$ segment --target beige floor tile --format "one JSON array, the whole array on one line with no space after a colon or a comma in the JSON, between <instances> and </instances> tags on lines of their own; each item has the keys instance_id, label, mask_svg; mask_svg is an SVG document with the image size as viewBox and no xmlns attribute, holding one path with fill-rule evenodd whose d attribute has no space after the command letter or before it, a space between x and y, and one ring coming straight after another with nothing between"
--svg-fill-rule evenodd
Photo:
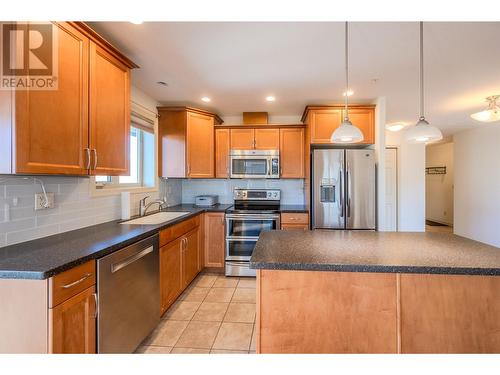
<instances>
[{"instance_id":1,"label":"beige floor tile","mask_svg":"<svg viewBox=\"0 0 500 375\"><path fill-rule=\"evenodd\" d=\"M171 352L172 348L173 347L153 346L140 346L136 351L136 353L145 354L167 354Z\"/></svg>"},{"instance_id":2,"label":"beige floor tile","mask_svg":"<svg viewBox=\"0 0 500 375\"><path fill-rule=\"evenodd\" d=\"M256 309L256 304L240 303L231 303L224 318L224 322L231 322L250 323L254 323L255 319Z\"/></svg>"},{"instance_id":3,"label":"beige floor tile","mask_svg":"<svg viewBox=\"0 0 500 375\"><path fill-rule=\"evenodd\" d=\"M235 292L231 301L232 302L254 303L256 302L256 291L255 289L247 288L236 288Z\"/></svg>"},{"instance_id":4,"label":"beige floor tile","mask_svg":"<svg viewBox=\"0 0 500 375\"><path fill-rule=\"evenodd\" d=\"M201 304L201 302L178 301L173 304L165 314L165 318L171 320L191 320L197 310Z\"/></svg>"},{"instance_id":5,"label":"beige floor tile","mask_svg":"<svg viewBox=\"0 0 500 375\"><path fill-rule=\"evenodd\" d=\"M256 351L251 351L253 350L249 351L249 354L256 354Z\"/></svg>"},{"instance_id":6,"label":"beige floor tile","mask_svg":"<svg viewBox=\"0 0 500 375\"><path fill-rule=\"evenodd\" d=\"M143 343L143 345L153 345L158 346L173 347L190 321L163 320L158 326Z\"/></svg>"},{"instance_id":7,"label":"beige floor tile","mask_svg":"<svg viewBox=\"0 0 500 375\"><path fill-rule=\"evenodd\" d=\"M203 302L195 314L192 320L197 321L203 321L222 322L229 305L229 303L219 302Z\"/></svg>"},{"instance_id":8,"label":"beige floor tile","mask_svg":"<svg viewBox=\"0 0 500 375\"><path fill-rule=\"evenodd\" d=\"M250 348L250 351L254 351L255 353L256 347L256 325L254 324L253 332L252 337Z\"/></svg>"},{"instance_id":9,"label":"beige floor tile","mask_svg":"<svg viewBox=\"0 0 500 375\"><path fill-rule=\"evenodd\" d=\"M203 302L210 289L210 288L193 287L188 291L182 295L180 299L184 301L195 302Z\"/></svg>"},{"instance_id":10,"label":"beige floor tile","mask_svg":"<svg viewBox=\"0 0 500 375\"><path fill-rule=\"evenodd\" d=\"M224 288L234 288L238 285L239 278L235 277L231 277L219 276L215 282L213 286L213 287Z\"/></svg>"},{"instance_id":11,"label":"beige floor tile","mask_svg":"<svg viewBox=\"0 0 500 375\"><path fill-rule=\"evenodd\" d=\"M217 349L213 349L209 352L212 354L248 354L248 351L230 350Z\"/></svg>"},{"instance_id":12,"label":"beige floor tile","mask_svg":"<svg viewBox=\"0 0 500 375\"><path fill-rule=\"evenodd\" d=\"M217 322L209 322L191 321L177 342L175 347L186 348L209 349L211 348L221 324Z\"/></svg>"},{"instance_id":13,"label":"beige floor tile","mask_svg":"<svg viewBox=\"0 0 500 375\"><path fill-rule=\"evenodd\" d=\"M211 288L215 282L217 280L218 276L212 275L200 275L194 280L193 285L199 287L207 288Z\"/></svg>"},{"instance_id":14,"label":"beige floor tile","mask_svg":"<svg viewBox=\"0 0 500 375\"><path fill-rule=\"evenodd\" d=\"M211 350L207 349L187 348L183 348L177 347L179 348L173 348L170 353L171 354L209 354Z\"/></svg>"},{"instance_id":15,"label":"beige floor tile","mask_svg":"<svg viewBox=\"0 0 500 375\"><path fill-rule=\"evenodd\" d=\"M241 323L222 323L222 324L215 340L213 347L213 349L240 350L247 350L248 352L250 346L253 328L253 324Z\"/></svg>"},{"instance_id":16,"label":"beige floor tile","mask_svg":"<svg viewBox=\"0 0 500 375\"><path fill-rule=\"evenodd\" d=\"M205 302L230 302L232 297L235 290L234 288L212 288L207 295L205 299Z\"/></svg>"},{"instance_id":17,"label":"beige floor tile","mask_svg":"<svg viewBox=\"0 0 500 375\"><path fill-rule=\"evenodd\" d=\"M239 288L251 288L255 289L256 287L256 279L254 278L241 278L237 286Z\"/></svg>"}]
</instances>

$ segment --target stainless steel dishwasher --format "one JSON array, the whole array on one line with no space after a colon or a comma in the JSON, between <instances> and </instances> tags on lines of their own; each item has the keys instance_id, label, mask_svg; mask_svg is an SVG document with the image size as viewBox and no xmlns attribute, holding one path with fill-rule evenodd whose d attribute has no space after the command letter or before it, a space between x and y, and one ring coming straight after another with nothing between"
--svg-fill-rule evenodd
<instances>
[{"instance_id":1,"label":"stainless steel dishwasher","mask_svg":"<svg viewBox=\"0 0 500 375\"><path fill-rule=\"evenodd\" d=\"M98 353L132 353L142 341L158 324L160 320L159 254L158 235L154 235L99 259L97 263L98 312L97 345Z\"/></svg>"}]
</instances>

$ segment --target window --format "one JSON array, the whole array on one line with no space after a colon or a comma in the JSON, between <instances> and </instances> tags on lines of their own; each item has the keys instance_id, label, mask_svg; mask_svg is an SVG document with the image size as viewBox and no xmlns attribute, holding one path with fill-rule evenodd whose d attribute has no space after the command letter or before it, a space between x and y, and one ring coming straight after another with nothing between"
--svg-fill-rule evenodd
<instances>
[{"instance_id":1,"label":"window","mask_svg":"<svg viewBox=\"0 0 500 375\"><path fill-rule=\"evenodd\" d=\"M131 116L130 147L130 175L126 176L95 176L95 185L96 189L103 190L118 188L155 188L155 145L154 120L133 111Z\"/></svg>"}]
</instances>

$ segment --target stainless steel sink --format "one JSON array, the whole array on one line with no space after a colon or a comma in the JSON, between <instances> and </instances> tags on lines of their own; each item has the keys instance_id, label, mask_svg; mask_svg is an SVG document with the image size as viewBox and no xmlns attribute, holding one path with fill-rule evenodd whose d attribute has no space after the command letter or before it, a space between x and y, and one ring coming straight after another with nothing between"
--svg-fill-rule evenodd
<instances>
[{"instance_id":1,"label":"stainless steel sink","mask_svg":"<svg viewBox=\"0 0 500 375\"><path fill-rule=\"evenodd\" d=\"M190 213L191 212L159 212L154 214L123 222L120 224L127 224L148 225L154 225L159 224L181 217Z\"/></svg>"}]
</instances>

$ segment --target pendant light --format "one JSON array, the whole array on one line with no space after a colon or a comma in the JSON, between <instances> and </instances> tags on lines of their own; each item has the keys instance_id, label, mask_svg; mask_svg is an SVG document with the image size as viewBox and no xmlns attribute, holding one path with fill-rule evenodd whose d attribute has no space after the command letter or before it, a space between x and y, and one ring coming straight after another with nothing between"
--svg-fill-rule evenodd
<instances>
[{"instance_id":1,"label":"pendant light","mask_svg":"<svg viewBox=\"0 0 500 375\"><path fill-rule=\"evenodd\" d=\"M364 137L363 134L358 127L354 126L349 119L348 106L348 99L349 95L345 95L345 107L344 111L345 113L342 124L332 133L331 138L331 143L355 143L363 141ZM348 93L349 91L348 68L348 22L345 22L345 70L346 88L345 92Z\"/></svg>"},{"instance_id":2,"label":"pendant light","mask_svg":"<svg viewBox=\"0 0 500 375\"><path fill-rule=\"evenodd\" d=\"M423 22L420 22L420 116L417 124L406 129L405 140L411 143L423 143L441 140L443 137L441 131L437 127L430 125L428 121L425 119L424 110L424 67L423 44Z\"/></svg>"},{"instance_id":3,"label":"pendant light","mask_svg":"<svg viewBox=\"0 0 500 375\"><path fill-rule=\"evenodd\" d=\"M500 121L500 106L497 102L498 99L500 99L500 95L494 95L486 98L486 100L489 104L487 109L483 111L475 113L470 116L477 121L486 122L491 122Z\"/></svg>"}]
</instances>

